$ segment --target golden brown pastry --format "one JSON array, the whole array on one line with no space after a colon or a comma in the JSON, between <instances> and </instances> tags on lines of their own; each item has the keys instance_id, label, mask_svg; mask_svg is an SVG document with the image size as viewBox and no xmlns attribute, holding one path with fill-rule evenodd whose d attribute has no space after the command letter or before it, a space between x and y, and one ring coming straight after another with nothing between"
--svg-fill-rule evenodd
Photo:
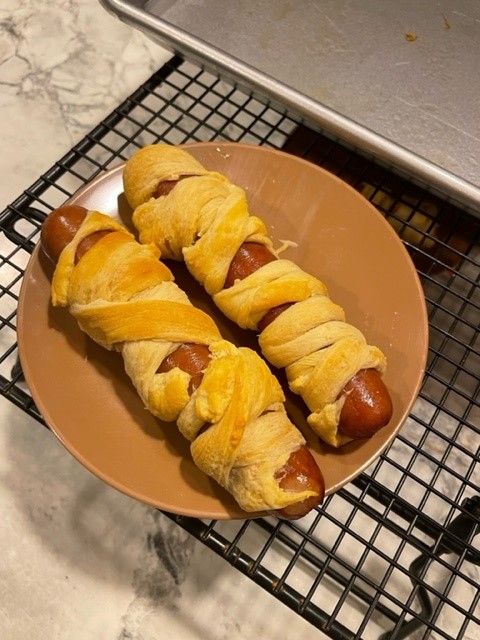
<instances>
[{"instance_id":1,"label":"golden brown pastry","mask_svg":"<svg viewBox=\"0 0 480 640\"><path fill-rule=\"evenodd\" d=\"M176 421L179 430L191 443L191 453L196 465L230 492L243 510L250 512L277 510L287 518L302 515L323 499L323 478L306 447L302 434L289 420L284 407L284 394L278 382L262 359L250 349L238 348L222 338L213 320L205 313L193 307L185 294L174 282L170 271L159 259L159 250L152 244L142 245L121 225L99 212L88 212L78 207L65 207L54 212L46 221L42 230L42 244L47 255L57 262L52 284L52 301L54 305L67 307L83 331L106 349L119 351L123 357L125 368L146 408L163 421ZM181 346L193 350L203 348L208 355L201 376L192 387L192 373L178 365L164 366ZM295 478L288 478L295 460L301 460L312 472L314 481L298 486Z\"/></svg>"},{"instance_id":2,"label":"golden brown pastry","mask_svg":"<svg viewBox=\"0 0 480 640\"><path fill-rule=\"evenodd\" d=\"M250 214L245 192L219 173L208 171L187 151L170 145L160 144L145 147L134 154L126 164L124 171L124 188L127 199L134 210L133 221L142 243L155 243L164 258L184 260L190 272L204 287L224 314L243 328L260 331L259 343L266 359L279 368L285 368L291 390L301 396L311 411L307 422L323 440L336 447L351 441L354 437L371 435L389 422L392 411L391 400L381 379L386 367L386 357L379 348L368 344L363 334L347 322L342 308L330 300L325 284L289 260L279 258L262 220ZM341 428L341 416L345 406L355 402L348 385L365 372L369 372L370 398L357 394L356 403L364 403L354 415L367 416L372 405L373 426ZM230 276L240 254L250 252L254 250L272 257L260 260L254 268L234 269L242 277ZM269 313L279 308L282 312L265 322ZM375 414L375 403L382 408ZM248 260L255 262L252 252Z\"/></svg>"}]
</instances>

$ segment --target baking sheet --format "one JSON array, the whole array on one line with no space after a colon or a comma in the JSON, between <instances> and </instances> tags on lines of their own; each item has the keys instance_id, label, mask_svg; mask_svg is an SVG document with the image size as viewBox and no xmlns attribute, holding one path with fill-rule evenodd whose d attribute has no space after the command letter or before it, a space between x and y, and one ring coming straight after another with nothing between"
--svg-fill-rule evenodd
<instances>
[{"instance_id":1,"label":"baking sheet","mask_svg":"<svg viewBox=\"0 0 480 640\"><path fill-rule=\"evenodd\" d=\"M344 0L259 2L254 0L226 3L216 0L101 0L103 6L120 18L145 32L165 47L190 59L194 59L248 87L258 95L266 96L296 111L329 132L420 180L437 191L450 196L479 216L480 208L480 93L478 78L478 52L480 48L480 7L475 0L446 0L436 3L419 3L412 0L369 0L363 3Z\"/></svg>"}]
</instances>

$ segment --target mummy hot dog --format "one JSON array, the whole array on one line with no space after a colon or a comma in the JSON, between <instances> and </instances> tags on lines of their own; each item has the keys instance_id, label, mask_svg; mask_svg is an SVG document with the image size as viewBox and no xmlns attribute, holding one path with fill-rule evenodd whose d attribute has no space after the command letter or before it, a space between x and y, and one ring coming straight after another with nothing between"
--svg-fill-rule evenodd
<instances>
[{"instance_id":1,"label":"mummy hot dog","mask_svg":"<svg viewBox=\"0 0 480 640\"><path fill-rule=\"evenodd\" d=\"M290 261L278 258L262 220L250 214L244 191L219 173L208 171L188 152L177 147L161 144L148 146L136 152L126 164L124 172L124 188L127 199L134 210L133 221L139 232L141 242L154 242L160 249L163 257L184 261L192 275L201 283L223 313L240 326L260 332L259 341L263 354L273 365L285 369L291 390L301 396L311 411L307 422L325 442L337 447L357 438L370 437L391 420L392 403L382 378L387 360L378 347L368 345L361 331L346 322L343 309L330 299L325 285Z\"/></svg>"},{"instance_id":2,"label":"mummy hot dog","mask_svg":"<svg viewBox=\"0 0 480 640\"><path fill-rule=\"evenodd\" d=\"M66 306L86 333L105 348L118 350L122 354L126 370L145 405L153 414L165 421L176 421L181 432L191 443L192 457L199 468L216 480L234 496L241 508L248 512L273 511L281 517L300 518L323 500L324 488L323 477L300 432L289 421L283 405L284 396L279 384L261 358L251 350L237 347L222 339L217 327L208 315L192 306L187 297L173 281L170 271L159 260L159 251L152 245L140 245L126 229L107 216L75 206L68 206L56 210L47 218L42 228L41 241L43 250L56 266L52 283L52 303L57 306Z\"/></svg>"}]
</instances>

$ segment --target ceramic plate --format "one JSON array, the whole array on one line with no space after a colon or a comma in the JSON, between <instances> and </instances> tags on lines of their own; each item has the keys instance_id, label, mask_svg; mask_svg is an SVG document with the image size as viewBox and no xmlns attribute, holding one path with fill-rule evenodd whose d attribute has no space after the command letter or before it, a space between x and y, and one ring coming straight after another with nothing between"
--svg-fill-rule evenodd
<instances>
[{"instance_id":1,"label":"ceramic plate","mask_svg":"<svg viewBox=\"0 0 480 640\"><path fill-rule=\"evenodd\" d=\"M293 421L301 428L325 476L327 494L335 492L369 466L395 438L416 399L423 377L428 343L428 326L424 296L415 268L395 232L373 206L343 181L313 164L283 152L244 144L216 142L188 145L188 149L209 169L221 171L247 191L251 211L265 220L278 247L284 239L295 243L281 255L293 260L327 284L331 298L344 307L348 321L362 330L369 341L384 350L389 361L385 381L393 398L394 414L390 424L370 440L358 441L336 450L319 442L306 425L307 411L300 398L287 392L287 409ZM103 350L82 333L65 309L53 309L49 301L52 267L37 246L25 272L18 309L18 334L21 362L32 396L49 426L65 446L89 471L129 496L169 512L196 517L222 519L248 517L236 505L232 497L195 467L189 455L189 446L173 424L161 423L145 410L123 369L121 355ZM123 195L122 166L114 168L81 189L68 202L101 211L129 224L130 210ZM169 263L178 284L189 294L192 302L213 315L226 339L258 350L255 333L241 330L225 319L181 265Z\"/></svg>"}]
</instances>

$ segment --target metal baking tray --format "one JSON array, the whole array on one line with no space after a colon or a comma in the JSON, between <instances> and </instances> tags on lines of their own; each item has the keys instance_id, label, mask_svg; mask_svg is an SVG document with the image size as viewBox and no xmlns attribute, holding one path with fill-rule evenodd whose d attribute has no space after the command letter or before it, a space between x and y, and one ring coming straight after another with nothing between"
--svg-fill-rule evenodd
<instances>
[{"instance_id":1,"label":"metal baking tray","mask_svg":"<svg viewBox=\"0 0 480 640\"><path fill-rule=\"evenodd\" d=\"M421 183L467 206L475 216L480 204L480 85L477 81L480 44L480 6L476 0L446 0L441 3L419 3L412 0L367 0L360 2L345 0L315 0L263 2L248 0L228 3L216 0L99 0L105 8L123 21L139 29L166 48L252 91L256 97L278 103L299 114L309 125L330 133L359 150L387 163L397 171L404 171Z\"/></svg>"}]
</instances>

